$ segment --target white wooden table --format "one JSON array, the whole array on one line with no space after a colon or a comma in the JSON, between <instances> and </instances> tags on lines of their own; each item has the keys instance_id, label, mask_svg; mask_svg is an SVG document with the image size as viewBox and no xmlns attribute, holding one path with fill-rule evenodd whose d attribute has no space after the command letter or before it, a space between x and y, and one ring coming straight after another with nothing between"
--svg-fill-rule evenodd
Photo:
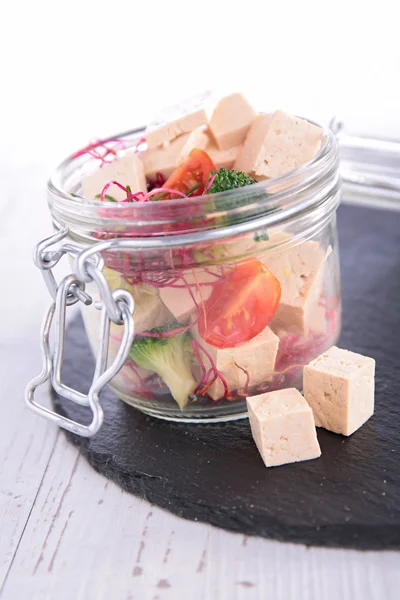
<instances>
[{"instance_id":1,"label":"white wooden table","mask_svg":"<svg viewBox=\"0 0 400 600\"><path fill-rule=\"evenodd\" d=\"M310 548L228 533L208 525L183 520L126 493L93 470L75 447L68 443L63 433L33 414L23 404L23 389L26 381L40 371L39 327L44 308L48 303L48 295L40 276L31 263L31 247L51 230L43 190L49 164L25 161L23 176L11 166L2 177L4 200L0 206L0 275L1 287L0 304L1 326L0 355L1 407L0 428L0 582L2 600L76 600L148 600L190 599L247 600L338 599L347 600L398 599L400 584L400 552L364 552ZM48 402L47 393L44 389L41 400ZM29 177L29 193L25 192Z\"/></svg>"}]
</instances>

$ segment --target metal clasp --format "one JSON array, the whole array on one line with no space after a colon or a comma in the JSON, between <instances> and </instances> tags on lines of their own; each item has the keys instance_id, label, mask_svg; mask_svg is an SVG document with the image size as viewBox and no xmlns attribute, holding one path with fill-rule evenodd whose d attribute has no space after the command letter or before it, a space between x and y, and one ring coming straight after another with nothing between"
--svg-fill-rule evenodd
<instances>
[{"instance_id":1,"label":"metal clasp","mask_svg":"<svg viewBox=\"0 0 400 600\"><path fill-rule=\"evenodd\" d=\"M126 290L119 289L111 291L102 272L103 262L99 254L85 262L85 280L96 282L102 301L101 305L100 346L97 357L95 370L91 386L87 395L71 388L62 383L61 374L64 352L66 313L66 307L80 301L86 304L92 304L92 299L85 291L85 283L72 274L68 275L57 285L52 270L64 254L72 253L79 257L83 250L67 244L56 250L48 249L63 240L69 232L66 226L54 235L42 241L35 247L34 262L41 270L48 288L54 300L46 314L41 328L41 346L43 365L41 373L29 382L25 392L25 399L29 407L35 412L67 430L85 437L93 436L101 427L103 420L103 412L99 400L99 395L102 389L122 368L127 357L134 338L134 323L132 315L134 310L134 301L130 293ZM92 423L86 425L73 421L37 403L34 398L35 390L50 379L55 391L61 396L81 405L89 406L93 414ZM111 321L125 328L119 349L112 364L107 367L110 326ZM51 351L49 338L53 320L55 321L54 352Z\"/></svg>"}]
</instances>

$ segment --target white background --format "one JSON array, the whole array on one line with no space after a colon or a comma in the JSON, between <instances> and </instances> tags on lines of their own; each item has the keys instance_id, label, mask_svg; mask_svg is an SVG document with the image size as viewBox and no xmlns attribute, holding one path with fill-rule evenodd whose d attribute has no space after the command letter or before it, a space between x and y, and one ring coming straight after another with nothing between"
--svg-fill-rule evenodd
<instances>
[{"instance_id":1,"label":"white background","mask_svg":"<svg viewBox=\"0 0 400 600\"><path fill-rule=\"evenodd\" d=\"M1 136L3 142L24 143L31 151L39 144L41 157L54 156L54 161L91 137L105 135L142 123L157 109L202 90L222 86L244 90L259 107L266 110L279 107L325 122L334 114L343 118L351 131L400 136L400 45L398 41L398 18L396 0L298 1L245 0L159 1L84 0L54 1L45 0L4 2L2 6L0 53L2 63Z\"/></svg>"},{"instance_id":2,"label":"white background","mask_svg":"<svg viewBox=\"0 0 400 600\"><path fill-rule=\"evenodd\" d=\"M0 6L0 185L0 289L0 583L4 599L158 599L294 600L398 598L400 563L398 553L366 553L312 549L234 535L205 525L183 521L125 494L93 472L65 438L25 408L21 397L26 381L41 370L37 331L48 295L30 260L33 244L51 231L45 201L45 183L50 172L62 158L94 137L111 134L144 123L156 110L207 88L243 89L260 110L280 107L326 124L334 114L345 121L348 131L400 139L400 63L399 24L396 1L364 2L276 2L169 1L19 1L3 0Z\"/></svg>"}]
</instances>

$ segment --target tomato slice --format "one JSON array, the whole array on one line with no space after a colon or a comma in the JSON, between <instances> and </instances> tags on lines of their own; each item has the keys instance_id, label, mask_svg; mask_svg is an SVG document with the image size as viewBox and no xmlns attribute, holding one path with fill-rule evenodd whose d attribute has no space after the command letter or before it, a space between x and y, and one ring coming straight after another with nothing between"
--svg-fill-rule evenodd
<instances>
[{"instance_id":1,"label":"tomato slice","mask_svg":"<svg viewBox=\"0 0 400 600\"><path fill-rule=\"evenodd\" d=\"M211 158L205 151L198 149L193 149L183 164L174 171L162 187L169 188L186 193L196 186L200 185L189 195L194 196L198 196L203 193L205 185L209 179L211 171L216 170L215 166ZM165 194L159 200L163 200L171 199L175 196L171 194Z\"/></svg>"},{"instance_id":2,"label":"tomato slice","mask_svg":"<svg viewBox=\"0 0 400 600\"><path fill-rule=\"evenodd\" d=\"M281 295L281 287L277 278L257 259L250 259L236 264L230 271L213 286L213 290L209 298L204 304L204 310L200 310L200 314L198 326L201 337L208 343L216 348L236 347L250 340L263 331L274 315L279 304Z\"/></svg>"}]
</instances>

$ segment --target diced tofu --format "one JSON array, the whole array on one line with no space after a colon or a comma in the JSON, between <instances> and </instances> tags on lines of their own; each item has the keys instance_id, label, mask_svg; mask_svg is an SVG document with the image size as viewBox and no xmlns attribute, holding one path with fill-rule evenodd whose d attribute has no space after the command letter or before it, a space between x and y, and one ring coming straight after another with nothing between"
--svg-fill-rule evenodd
<instances>
[{"instance_id":1,"label":"diced tofu","mask_svg":"<svg viewBox=\"0 0 400 600\"><path fill-rule=\"evenodd\" d=\"M104 274L108 284L112 290L119 288L128 290L132 294L135 304L134 318L135 332L135 336L144 331L172 322L174 318L172 314L163 303L157 289L146 284L134 285L127 283L120 273L115 270L104 266ZM85 321L85 326L90 340L93 340L93 351L96 356L100 342L100 326L101 312L94 310L90 310ZM123 327L115 324L111 323L110 329L109 348L109 361L114 359L119 348L123 333ZM101 301L99 291L90 289L90 293L95 301ZM137 371L143 379L150 374L150 371L137 367ZM122 376L127 372L128 368L124 366ZM115 380L120 382L121 378L117 375Z\"/></svg>"},{"instance_id":2,"label":"diced tofu","mask_svg":"<svg viewBox=\"0 0 400 600\"><path fill-rule=\"evenodd\" d=\"M209 155L214 163L217 170L221 168L232 169L235 161L241 149L240 145L231 147L223 150L220 150L217 146L211 139L205 150Z\"/></svg>"},{"instance_id":3,"label":"diced tofu","mask_svg":"<svg viewBox=\"0 0 400 600\"><path fill-rule=\"evenodd\" d=\"M172 314L162 301L161 296L157 293L147 293L141 290L140 294L134 293L133 295L135 302L134 322L135 326L135 335L137 335L144 331L172 322L174 318ZM149 286L134 286L137 287L151 287ZM119 328L120 331L122 327L114 326Z\"/></svg>"},{"instance_id":4,"label":"diced tofu","mask_svg":"<svg viewBox=\"0 0 400 600\"><path fill-rule=\"evenodd\" d=\"M321 128L301 119L278 110L272 115L261 115L254 121L235 165L235 169L242 170L258 177L279 177L311 160L320 148L323 132Z\"/></svg>"},{"instance_id":5,"label":"diced tofu","mask_svg":"<svg viewBox=\"0 0 400 600\"><path fill-rule=\"evenodd\" d=\"M252 123L257 114L241 93L234 93L234 94L221 98L217 103L209 116L209 128L214 138L219 149L224 150L241 145L244 141Z\"/></svg>"},{"instance_id":6,"label":"diced tofu","mask_svg":"<svg viewBox=\"0 0 400 600\"><path fill-rule=\"evenodd\" d=\"M122 289L129 291L133 297L135 304L134 316L135 326L135 335L145 330L160 326L174 320L173 316L163 303L160 297L159 290L156 288L147 284L129 284L120 272L108 267L104 267L104 274L111 290ZM111 324L111 328L115 327L115 331L119 331L121 337L123 332L120 326ZM94 293L96 299L100 300L100 294Z\"/></svg>"},{"instance_id":7,"label":"diced tofu","mask_svg":"<svg viewBox=\"0 0 400 600\"><path fill-rule=\"evenodd\" d=\"M321 455L319 444L317 438L312 411L303 397L297 389L289 388L262 394L257 396L247 398L247 404L252 435L264 462L267 467L275 466L317 458Z\"/></svg>"},{"instance_id":8,"label":"diced tofu","mask_svg":"<svg viewBox=\"0 0 400 600\"><path fill-rule=\"evenodd\" d=\"M259 160L259 156L261 156L264 150L264 145L267 134L271 124L273 115L271 114L266 114L264 115L257 115L252 124L234 165L234 169L247 173L251 176L254 176Z\"/></svg>"},{"instance_id":9,"label":"diced tofu","mask_svg":"<svg viewBox=\"0 0 400 600\"><path fill-rule=\"evenodd\" d=\"M238 347L219 349L206 343L199 334L196 325L191 330L193 337L209 352L219 372L225 377L230 392L244 387L247 381L246 370L249 377L249 386L253 386L272 379L280 339L268 327L250 341ZM223 383L219 379L207 389L208 395L215 400L223 397L224 393ZM202 355L203 360L208 364L207 359Z\"/></svg>"},{"instance_id":10,"label":"diced tofu","mask_svg":"<svg viewBox=\"0 0 400 600\"><path fill-rule=\"evenodd\" d=\"M134 152L127 152L124 156L119 157L83 178L82 182L83 196L89 200L95 200L97 195L100 195L106 184L112 181L116 181L125 187L130 186L133 194L140 191L146 192L147 188L143 164L139 157ZM122 200L126 197L126 193L117 186L113 185L107 190L107 194L111 196L118 201Z\"/></svg>"},{"instance_id":11,"label":"diced tofu","mask_svg":"<svg viewBox=\"0 0 400 600\"><path fill-rule=\"evenodd\" d=\"M318 305L314 307L314 311L310 316L309 322L309 326L310 332L317 334L326 334L327 330L327 323L326 308Z\"/></svg>"},{"instance_id":12,"label":"diced tofu","mask_svg":"<svg viewBox=\"0 0 400 600\"><path fill-rule=\"evenodd\" d=\"M146 285L131 286L128 284L124 285L122 282L118 287L129 290L133 295L135 302L134 321L135 331L135 335L139 335L143 331L164 325L173 321L174 319L171 313L163 303L156 289ZM114 382L118 382L125 381L130 379L134 382L138 374L143 380L153 372L137 366L134 374L128 364L120 371L114 379ZM109 360L113 360L115 357L120 345L120 340L123 333L123 327L111 323L110 329Z\"/></svg>"},{"instance_id":13,"label":"diced tofu","mask_svg":"<svg viewBox=\"0 0 400 600\"><path fill-rule=\"evenodd\" d=\"M195 129L203 125L207 124L207 116L205 111L202 107L196 110L184 114L178 118L162 124L146 131L144 135L149 149L155 148L162 145L166 145L182 134L191 132Z\"/></svg>"},{"instance_id":14,"label":"diced tofu","mask_svg":"<svg viewBox=\"0 0 400 600\"><path fill-rule=\"evenodd\" d=\"M187 140L184 145L178 157L176 165L178 166L183 163L187 158L192 150L196 148L203 150L205 150L209 143L209 137L204 127L198 127L191 132L188 136Z\"/></svg>"},{"instance_id":15,"label":"diced tofu","mask_svg":"<svg viewBox=\"0 0 400 600\"><path fill-rule=\"evenodd\" d=\"M337 433L349 436L368 420L374 412L374 388L375 360L334 346L304 367L304 396L313 411L316 425Z\"/></svg>"},{"instance_id":16,"label":"diced tofu","mask_svg":"<svg viewBox=\"0 0 400 600\"><path fill-rule=\"evenodd\" d=\"M281 285L281 300L277 310L270 324L271 328L275 331L278 329L307 335L313 322L321 291L323 279L324 252L318 242L312 241L305 241L295 246L273 252L267 252L260 257L266 266L277 278Z\"/></svg>"},{"instance_id":17,"label":"diced tofu","mask_svg":"<svg viewBox=\"0 0 400 600\"><path fill-rule=\"evenodd\" d=\"M217 279L220 273L207 270L200 269L192 269L187 271L183 274L184 280L178 280L174 286L160 288L160 296L163 302L179 323L185 324L196 311L196 304L200 305L208 299L212 291L212 285ZM190 290L184 285L190 286Z\"/></svg>"},{"instance_id":18,"label":"diced tofu","mask_svg":"<svg viewBox=\"0 0 400 600\"><path fill-rule=\"evenodd\" d=\"M190 137L189 132L178 137L165 147L161 146L154 148L145 150L140 157L143 163L145 174L147 178L154 179L157 173L161 173L167 180L177 166L179 158L184 151Z\"/></svg>"}]
</instances>

